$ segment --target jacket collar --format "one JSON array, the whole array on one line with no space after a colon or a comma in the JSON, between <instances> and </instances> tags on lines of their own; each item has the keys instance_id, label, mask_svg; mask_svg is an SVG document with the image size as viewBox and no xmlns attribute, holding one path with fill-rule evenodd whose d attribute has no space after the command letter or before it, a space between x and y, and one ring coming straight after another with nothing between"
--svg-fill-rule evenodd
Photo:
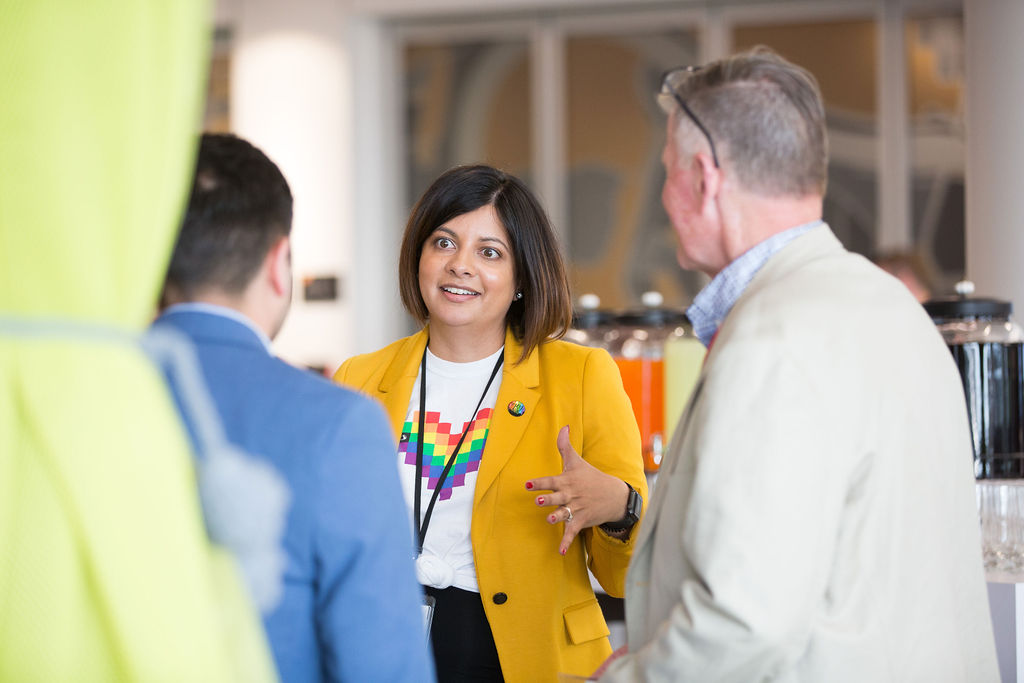
<instances>
[{"instance_id":1,"label":"jacket collar","mask_svg":"<svg viewBox=\"0 0 1024 683\"><path fill-rule=\"evenodd\" d=\"M490 430L484 456L481 463L474 498L474 507L478 505L491 488L501 471L513 455L536 414L543 395L540 383L540 348L536 349L521 363L515 364L522 352L522 345L508 329L506 333L502 382L491 419ZM474 523L474 533L490 533L482 525L479 529ZM521 403L523 409L513 412L513 403ZM554 446L555 435L551 435L551 441Z\"/></svg>"},{"instance_id":2,"label":"jacket collar","mask_svg":"<svg viewBox=\"0 0 1024 683\"><path fill-rule=\"evenodd\" d=\"M152 323L155 329L165 325L182 331L197 342L207 342L225 344L253 349L272 355L270 350L252 324L212 310L201 310L184 307L170 307Z\"/></svg>"}]
</instances>

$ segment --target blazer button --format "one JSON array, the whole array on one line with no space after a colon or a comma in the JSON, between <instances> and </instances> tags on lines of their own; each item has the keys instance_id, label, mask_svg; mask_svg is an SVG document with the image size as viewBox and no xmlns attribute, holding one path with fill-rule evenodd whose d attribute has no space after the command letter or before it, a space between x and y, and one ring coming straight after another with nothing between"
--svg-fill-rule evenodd
<instances>
[{"instance_id":1,"label":"blazer button","mask_svg":"<svg viewBox=\"0 0 1024 683\"><path fill-rule=\"evenodd\" d=\"M508 597L504 592L499 592L494 594L492 599L495 604L499 605L503 604L507 601Z\"/></svg>"}]
</instances>

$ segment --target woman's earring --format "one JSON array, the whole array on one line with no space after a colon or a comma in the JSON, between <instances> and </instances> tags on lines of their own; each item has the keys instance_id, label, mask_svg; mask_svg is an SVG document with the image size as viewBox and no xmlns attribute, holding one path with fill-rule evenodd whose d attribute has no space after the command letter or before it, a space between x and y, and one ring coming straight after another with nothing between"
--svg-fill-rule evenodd
<instances>
[{"instance_id":1,"label":"woman's earring","mask_svg":"<svg viewBox=\"0 0 1024 683\"><path fill-rule=\"evenodd\" d=\"M521 300L523 298L523 294L522 291L517 291L515 295L515 299L517 300Z\"/></svg>"}]
</instances>

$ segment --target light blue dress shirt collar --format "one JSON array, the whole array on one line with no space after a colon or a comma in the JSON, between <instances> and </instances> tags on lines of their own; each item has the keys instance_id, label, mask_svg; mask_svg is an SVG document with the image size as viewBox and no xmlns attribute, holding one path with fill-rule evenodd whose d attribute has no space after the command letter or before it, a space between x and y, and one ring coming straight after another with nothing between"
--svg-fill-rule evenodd
<instances>
[{"instance_id":1,"label":"light blue dress shirt collar","mask_svg":"<svg viewBox=\"0 0 1024 683\"><path fill-rule=\"evenodd\" d=\"M203 302L187 302L173 305L166 308L164 313L177 312L197 312L224 317L236 321L251 330L258 338L269 354L274 355L270 339L264 331L257 327L253 321L240 312L234 309L214 304Z\"/></svg>"},{"instance_id":2,"label":"light blue dress shirt collar","mask_svg":"<svg viewBox=\"0 0 1024 683\"><path fill-rule=\"evenodd\" d=\"M777 252L794 239L814 228L824 224L822 220L816 220L778 233L754 246L719 272L698 294L686 312L696 335L705 346L709 346L713 337L729 312L761 267Z\"/></svg>"}]
</instances>

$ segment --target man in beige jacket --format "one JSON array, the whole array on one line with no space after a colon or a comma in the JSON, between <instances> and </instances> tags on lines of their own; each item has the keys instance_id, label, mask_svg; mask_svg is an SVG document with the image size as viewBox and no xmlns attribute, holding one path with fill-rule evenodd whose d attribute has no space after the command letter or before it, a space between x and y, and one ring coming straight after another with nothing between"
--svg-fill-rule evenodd
<instances>
[{"instance_id":1,"label":"man in beige jacket","mask_svg":"<svg viewBox=\"0 0 1024 683\"><path fill-rule=\"evenodd\" d=\"M699 68L666 73L660 97L669 115L663 200L678 237L679 264L713 277L688 311L698 335L710 348L703 372L664 461L626 580L627 653L608 664L603 681L760 681L815 682L998 681L982 566L968 425L962 389L951 356L924 311L900 283L861 258L846 251L821 218L827 163L824 108L812 75L762 48Z\"/></svg>"}]
</instances>

